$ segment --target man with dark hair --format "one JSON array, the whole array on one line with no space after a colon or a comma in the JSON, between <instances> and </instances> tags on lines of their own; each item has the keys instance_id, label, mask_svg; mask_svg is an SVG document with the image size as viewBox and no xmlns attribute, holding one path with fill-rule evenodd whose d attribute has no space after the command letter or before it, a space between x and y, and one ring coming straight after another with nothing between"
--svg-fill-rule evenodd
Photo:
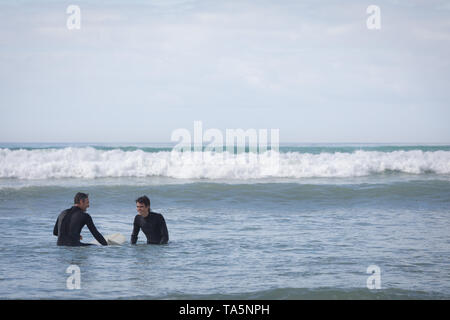
<instances>
[{"instance_id":1,"label":"man with dark hair","mask_svg":"<svg viewBox=\"0 0 450 320\"><path fill-rule=\"evenodd\" d=\"M136 244L138 238L138 234L141 228L147 239L147 244L165 244L168 242L169 238L167 227L164 218L161 214L154 212L150 211L150 200L147 196L143 196L136 199L136 207L138 214L135 218L131 238L131 244Z\"/></svg>"},{"instance_id":2,"label":"man with dark hair","mask_svg":"<svg viewBox=\"0 0 450 320\"><path fill-rule=\"evenodd\" d=\"M58 237L57 244L59 246L87 246L91 244L81 243L82 238L80 234L83 227L87 225L94 238L102 245L107 245L107 243L103 236L97 230L90 215L86 211L89 206L89 201L88 194L82 193L77 193L74 198L74 206L61 212L55 224L53 234Z\"/></svg>"}]
</instances>

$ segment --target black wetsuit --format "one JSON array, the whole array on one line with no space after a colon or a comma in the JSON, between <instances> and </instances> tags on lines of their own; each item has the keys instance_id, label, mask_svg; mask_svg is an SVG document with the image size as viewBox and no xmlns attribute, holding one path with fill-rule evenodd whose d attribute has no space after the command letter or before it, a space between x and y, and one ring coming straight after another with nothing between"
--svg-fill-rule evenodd
<instances>
[{"instance_id":1,"label":"black wetsuit","mask_svg":"<svg viewBox=\"0 0 450 320\"><path fill-rule=\"evenodd\" d=\"M165 244L168 242L169 238L168 232L165 220L161 214L154 212L149 212L148 216L144 217L140 215L136 215L134 222L133 231L131 237L131 244L136 244L138 238L138 234L141 228L147 238L147 244Z\"/></svg>"},{"instance_id":2,"label":"black wetsuit","mask_svg":"<svg viewBox=\"0 0 450 320\"><path fill-rule=\"evenodd\" d=\"M107 245L107 243L103 236L97 230L90 215L84 212L77 206L73 206L72 208L62 211L59 216L55 224L53 234L58 237L57 244L59 246L86 246L91 244L81 243L80 238L80 234L83 227L87 225L90 231L94 237L99 243L103 245Z\"/></svg>"}]
</instances>

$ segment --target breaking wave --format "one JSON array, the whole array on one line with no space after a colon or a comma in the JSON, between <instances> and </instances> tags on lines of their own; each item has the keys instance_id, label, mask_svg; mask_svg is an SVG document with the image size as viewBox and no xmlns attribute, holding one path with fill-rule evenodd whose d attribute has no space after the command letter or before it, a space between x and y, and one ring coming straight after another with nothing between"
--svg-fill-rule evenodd
<instances>
[{"instance_id":1,"label":"breaking wave","mask_svg":"<svg viewBox=\"0 0 450 320\"><path fill-rule=\"evenodd\" d=\"M393 172L412 174L450 174L450 151L399 150L390 152L370 151L358 150L351 153L335 152L308 153L268 151L260 154L242 153L184 152L186 153L164 151L156 152L146 152L140 149L129 151L119 149L105 150L89 147L76 148L68 147L57 149L0 149L0 178L33 179L82 178L89 179L111 177L147 177L156 176L183 179L249 179L282 178L337 177L358 177Z\"/></svg>"}]
</instances>

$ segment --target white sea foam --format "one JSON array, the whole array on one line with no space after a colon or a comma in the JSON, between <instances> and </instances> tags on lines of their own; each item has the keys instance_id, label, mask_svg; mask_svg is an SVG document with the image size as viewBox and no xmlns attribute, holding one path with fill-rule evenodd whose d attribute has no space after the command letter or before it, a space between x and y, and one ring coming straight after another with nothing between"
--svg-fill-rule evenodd
<instances>
[{"instance_id":1,"label":"white sea foam","mask_svg":"<svg viewBox=\"0 0 450 320\"><path fill-rule=\"evenodd\" d=\"M14 150L0 148L0 178L37 179L70 178L139 177L156 176L187 179L245 179L280 178L331 177L354 177L371 175L391 171L414 174L434 173L439 174L450 174L450 151L423 151L419 150L386 152L372 151L356 151L352 153L323 153L317 154L293 152L277 154L277 165L274 165L272 151L259 155L257 162L247 161L248 153L234 154L224 153L222 159L220 154L205 153L194 156L190 153L155 152L111 150L106 151L88 147L82 148L69 147L62 149Z\"/></svg>"}]
</instances>

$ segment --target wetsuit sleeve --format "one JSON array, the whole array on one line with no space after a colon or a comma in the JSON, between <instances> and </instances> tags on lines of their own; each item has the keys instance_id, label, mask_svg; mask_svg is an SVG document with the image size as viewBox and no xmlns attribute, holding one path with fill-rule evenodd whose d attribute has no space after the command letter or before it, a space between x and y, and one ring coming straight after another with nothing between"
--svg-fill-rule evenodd
<instances>
[{"instance_id":1,"label":"wetsuit sleeve","mask_svg":"<svg viewBox=\"0 0 450 320\"><path fill-rule=\"evenodd\" d=\"M107 245L107 241L104 238L98 231L96 228L90 215L87 215L87 219L86 224L88 226L89 230L96 240L101 244L105 246Z\"/></svg>"},{"instance_id":2,"label":"wetsuit sleeve","mask_svg":"<svg viewBox=\"0 0 450 320\"><path fill-rule=\"evenodd\" d=\"M138 238L138 234L140 230L140 227L137 220L137 217L135 217L133 225L133 230L131 236L131 244L136 244Z\"/></svg>"},{"instance_id":3,"label":"wetsuit sleeve","mask_svg":"<svg viewBox=\"0 0 450 320\"><path fill-rule=\"evenodd\" d=\"M168 231L165 220L163 216L161 216L161 239L160 244L166 244L168 242L169 238Z\"/></svg>"},{"instance_id":4,"label":"wetsuit sleeve","mask_svg":"<svg viewBox=\"0 0 450 320\"><path fill-rule=\"evenodd\" d=\"M57 219L54 227L53 234L54 236L58 236L58 219Z\"/></svg>"}]
</instances>

